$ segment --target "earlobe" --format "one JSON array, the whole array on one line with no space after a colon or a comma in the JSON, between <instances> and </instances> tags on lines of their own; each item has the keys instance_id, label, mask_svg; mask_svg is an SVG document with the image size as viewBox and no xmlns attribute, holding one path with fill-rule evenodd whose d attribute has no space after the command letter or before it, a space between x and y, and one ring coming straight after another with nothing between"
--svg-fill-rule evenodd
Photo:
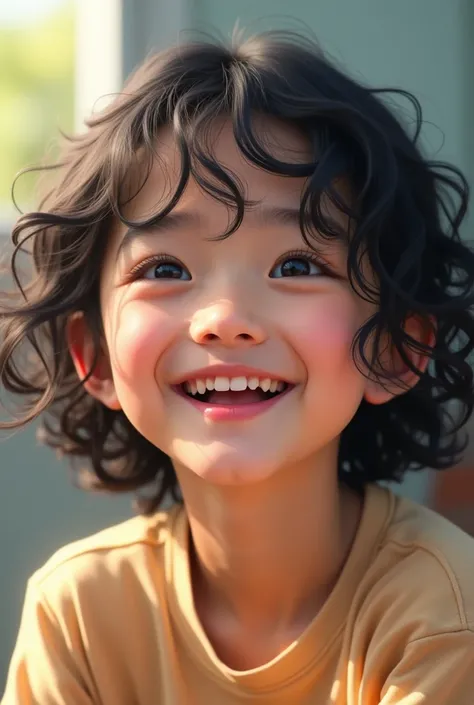
<instances>
[{"instance_id":1,"label":"earlobe","mask_svg":"<svg viewBox=\"0 0 474 705\"><path fill-rule=\"evenodd\" d=\"M89 394L112 410L120 410L121 406L116 393L110 362L107 352L101 348L95 366L91 374L89 375L94 359L95 352L92 335L82 312L78 312L69 318L67 326L67 340L69 351L79 379L83 381L84 387Z\"/></svg>"},{"instance_id":2,"label":"earlobe","mask_svg":"<svg viewBox=\"0 0 474 705\"><path fill-rule=\"evenodd\" d=\"M397 383L385 380L377 380L372 378L367 381L364 395L364 399L370 404L375 405L380 405L384 404L408 390L410 387L403 385L402 380L398 379Z\"/></svg>"},{"instance_id":3,"label":"earlobe","mask_svg":"<svg viewBox=\"0 0 474 705\"><path fill-rule=\"evenodd\" d=\"M381 361L383 368L389 374L384 378L380 378L376 375L370 374L366 383L364 398L368 403L375 405L383 404L415 387L427 367L430 360L430 353L405 345L405 353L415 369L419 370L419 374L412 370L392 346L387 345L381 356ZM411 316L405 325L405 332L413 339L428 349L433 349L436 341L435 326L433 321L427 322Z\"/></svg>"}]
</instances>

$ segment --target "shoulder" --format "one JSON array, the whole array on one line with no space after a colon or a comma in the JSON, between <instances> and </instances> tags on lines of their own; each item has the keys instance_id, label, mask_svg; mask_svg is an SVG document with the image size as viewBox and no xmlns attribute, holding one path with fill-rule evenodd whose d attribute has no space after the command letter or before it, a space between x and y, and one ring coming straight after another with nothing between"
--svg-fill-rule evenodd
<instances>
[{"instance_id":1,"label":"shoulder","mask_svg":"<svg viewBox=\"0 0 474 705\"><path fill-rule=\"evenodd\" d=\"M150 566L150 560L159 566L163 563L163 549L172 532L174 519L181 508L176 506L167 511L159 512L150 517L138 516L67 545L56 551L44 565L32 575L29 582L30 590L37 592L53 603L58 600L85 592L93 592L120 584L120 579L125 576L138 582L146 577L145 565Z\"/></svg>"},{"instance_id":2,"label":"shoulder","mask_svg":"<svg viewBox=\"0 0 474 705\"><path fill-rule=\"evenodd\" d=\"M474 632L474 539L450 522L434 512L407 499L397 497L390 493L390 508L389 517L370 571L371 577L366 585L370 585L373 606L386 629L397 626L403 630L405 638L409 641L447 633Z\"/></svg>"}]
</instances>

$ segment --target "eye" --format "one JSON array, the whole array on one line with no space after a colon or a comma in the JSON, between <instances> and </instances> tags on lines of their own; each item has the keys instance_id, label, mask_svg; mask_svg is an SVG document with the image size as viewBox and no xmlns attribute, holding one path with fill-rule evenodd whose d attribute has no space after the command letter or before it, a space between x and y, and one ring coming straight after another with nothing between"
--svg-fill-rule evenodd
<instances>
[{"instance_id":1,"label":"eye","mask_svg":"<svg viewBox=\"0 0 474 705\"><path fill-rule=\"evenodd\" d=\"M293 277L312 276L320 276L324 274L324 268L311 253L300 252L289 253L277 263L270 273L271 278Z\"/></svg>"},{"instance_id":2,"label":"eye","mask_svg":"<svg viewBox=\"0 0 474 705\"><path fill-rule=\"evenodd\" d=\"M191 280L191 275L184 265L177 260L166 255L150 257L132 270L131 274L134 279L151 280L163 279L167 280L171 279L184 281Z\"/></svg>"}]
</instances>

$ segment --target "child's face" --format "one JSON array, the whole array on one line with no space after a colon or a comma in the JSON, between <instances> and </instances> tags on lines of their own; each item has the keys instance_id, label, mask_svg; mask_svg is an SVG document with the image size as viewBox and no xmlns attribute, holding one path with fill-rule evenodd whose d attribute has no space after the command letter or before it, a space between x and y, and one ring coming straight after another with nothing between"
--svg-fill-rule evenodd
<instances>
[{"instance_id":1,"label":"child's face","mask_svg":"<svg viewBox=\"0 0 474 705\"><path fill-rule=\"evenodd\" d=\"M177 466L183 466L211 482L241 484L262 480L295 463L315 463L324 455L336 456L339 436L354 415L366 391L366 381L353 362L350 346L357 330L372 312L370 306L357 296L346 279L346 251L343 242L326 243L320 253L336 276L328 275L308 256L292 252L306 249L296 219L284 218L278 209L298 211L304 180L270 175L246 162L236 147L228 122L216 123L214 154L244 185L247 199L257 204L246 212L243 224L235 234L217 243L206 239L223 233L232 216L225 206L202 192L195 182L190 182L171 219L154 232L141 233L124 241L125 226L116 225L103 269L101 303L116 399L133 425L150 441L170 456ZM283 379L291 384L288 391L253 415L248 412L223 419L218 412L205 412L209 405L197 403L175 388L176 381L196 379L195 370L222 364L258 368L260 377ZM130 219L144 219L166 201L177 180L179 158L169 130L163 131L156 145L160 160L156 162L145 187L126 209ZM286 126L267 122L264 128L277 156L294 161L307 158L305 138ZM132 269L149 258L148 264L136 280L129 281ZM343 216L333 211L331 216L343 223ZM215 369L206 377L220 376Z\"/></svg>"}]
</instances>

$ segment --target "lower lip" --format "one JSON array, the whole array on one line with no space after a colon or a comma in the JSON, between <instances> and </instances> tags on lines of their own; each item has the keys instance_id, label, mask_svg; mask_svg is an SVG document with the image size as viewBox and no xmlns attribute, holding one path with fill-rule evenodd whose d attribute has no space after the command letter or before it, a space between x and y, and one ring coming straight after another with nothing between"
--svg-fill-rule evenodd
<instances>
[{"instance_id":1,"label":"lower lip","mask_svg":"<svg viewBox=\"0 0 474 705\"><path fill-rule=\"evenodd\" d=\"M175 387L175 391L203 414L205 418L215 422L219 422L242 421L251 419L275 406L279 401L288 395L294 387L289 387L277 396L265 401L238 405L215 405L204 402L198 401L189 396L182 391L181 387Z\"/></svg>"}]
</instances>

